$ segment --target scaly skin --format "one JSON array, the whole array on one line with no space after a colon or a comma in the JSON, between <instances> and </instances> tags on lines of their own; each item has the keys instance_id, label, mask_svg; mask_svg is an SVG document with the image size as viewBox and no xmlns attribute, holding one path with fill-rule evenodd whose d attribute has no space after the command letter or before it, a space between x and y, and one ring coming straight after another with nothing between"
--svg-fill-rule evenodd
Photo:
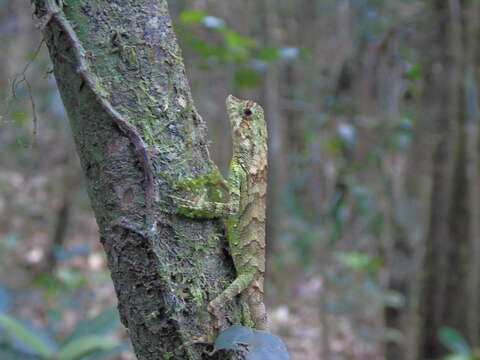
<instances>
[{"instance_id":1,"label":"scaly skin","mask_svg":"<svg viewBox=\"0 0 480 360\"><path fill-rule=\"evenodd\" d=\"M229 201L225 203L207 201L203 198L196 201L192 201L173 197L179 207L178 212L190 217L202 218L225 217L225 221L230 252L237 272L237 277L223 292L210 302L207 309L219 321L219 311L224 304L240 294L246 303L244 314L246 322L254 325L256 329L265 330L267 326L267 317L263 299L263 287L265 267L265 220L267 177L267 132L263 109L253 101L240 100L230 95L226 101L227 109L232 129L233 153L227 180L223 185L229 193Z\"/></svg>"}]
</instances>

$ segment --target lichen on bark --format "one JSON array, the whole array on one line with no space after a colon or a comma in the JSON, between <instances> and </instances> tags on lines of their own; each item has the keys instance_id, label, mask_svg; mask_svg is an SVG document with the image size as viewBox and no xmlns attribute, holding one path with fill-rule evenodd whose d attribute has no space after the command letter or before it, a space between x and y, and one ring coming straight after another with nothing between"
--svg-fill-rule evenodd
<instances>
[{"instance_id":1,"label":"lichen on bark","mask_svg":"<svg viewBox=\"0 0 480 360\"><path fill-rule=\"evenodd\" d=\"M218 171L209 158L206 142L206 128L193 103L180 51L172 27L165 0L63 0L64 6L60 14L52 14L53 0L35 0L35 14L40 18L47 18L44 34L50 53L58 86L69 117L76 146L87 181L88 190L119 302L119 310L123 324L127 327L138 359L205 359L203 345L179 346L195 337L215 335L206 306L233 278L233 267L223 250L223 226L216 220L197 221L176 215L169 194L182 189L182 185L195 178L215 179ZM231 323L238 323L238 306L231 303L226 312ZM149 189L149 181L153 184L153 193Z\"/></svg>"}]
</instances>

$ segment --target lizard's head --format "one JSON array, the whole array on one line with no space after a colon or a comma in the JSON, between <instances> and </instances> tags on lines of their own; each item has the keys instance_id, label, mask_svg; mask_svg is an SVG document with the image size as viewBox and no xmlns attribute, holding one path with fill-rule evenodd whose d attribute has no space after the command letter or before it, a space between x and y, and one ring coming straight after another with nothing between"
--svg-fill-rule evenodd
<instances>
[{"instance_id":1,"label":"lizard's head","mask_svg":"<svg viewBox=\"0 0 480 360\"><path fill-rule=\"evenodd\" d=\"M231 95L229 95L226 100L227 110L231 125L232 133L232 138L234 147L238 146L243 150L250 152L254 149L255 146L266 143L267 133L263 110L261 106L254 102L249 100L241 100Z\"/></svg>"}]
</instances>

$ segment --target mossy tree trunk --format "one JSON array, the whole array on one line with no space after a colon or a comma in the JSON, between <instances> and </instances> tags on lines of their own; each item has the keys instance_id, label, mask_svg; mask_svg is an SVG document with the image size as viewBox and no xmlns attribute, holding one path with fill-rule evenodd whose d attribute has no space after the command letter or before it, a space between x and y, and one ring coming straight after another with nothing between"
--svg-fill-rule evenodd
<instances>
[{"instance_id":1,"label":"mossy tree trunk","mask_svg":"<svg viewBox=\"0 0 480 360\"><path fill-rule=\"evenodd\" d=\"M54 0L35 0L35 14L45 26L44 37L49 49L59 90L68 113L77 149L87 181L89 194L118 298L118 306L123 324L127 327L138 359L196 359L209 358L203 353L204 345L180 346L198 336L213 336L212 320L206 310L208 302L229 283L234 275L232 265L224 250L223 227L218 220L196 221L176 215L169 194L183 195L203 188L205 184L218 176L218 170L210 161L206 145L206 127L194 106L181 57L168 12L166 0L64 0L63 10L58 9ZM224 313L232 323L238 323L238 304L230 304Z\"/></svg>"}]
</instances>

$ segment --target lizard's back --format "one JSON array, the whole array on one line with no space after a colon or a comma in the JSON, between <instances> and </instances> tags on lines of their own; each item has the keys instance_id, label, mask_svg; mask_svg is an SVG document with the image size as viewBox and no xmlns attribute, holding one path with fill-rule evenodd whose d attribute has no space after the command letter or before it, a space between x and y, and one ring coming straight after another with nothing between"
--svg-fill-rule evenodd
<instances>
[{"instance_id":1,"label":"lizard's back","mask_svg":"<svg viewBox=\"0 0 480 360\"><path fill-rule=\"evenodd\" d=\"M229 232L232 236L229 240L231 253L236 269L239 274L249 273L253 275L253 279L243 293L247 298L252 319L257 329L265 329L267 320L265 308L263 302L263 283L265 268L265 233L267 182L267 136L266 125L261 107L253 102L246 102L240 113L251 113L239 120L241 132L234 141L234 150L233 159L242 169L240 188L240 204L238 213L231 219Z\"/></svg>"}]
</instances>

